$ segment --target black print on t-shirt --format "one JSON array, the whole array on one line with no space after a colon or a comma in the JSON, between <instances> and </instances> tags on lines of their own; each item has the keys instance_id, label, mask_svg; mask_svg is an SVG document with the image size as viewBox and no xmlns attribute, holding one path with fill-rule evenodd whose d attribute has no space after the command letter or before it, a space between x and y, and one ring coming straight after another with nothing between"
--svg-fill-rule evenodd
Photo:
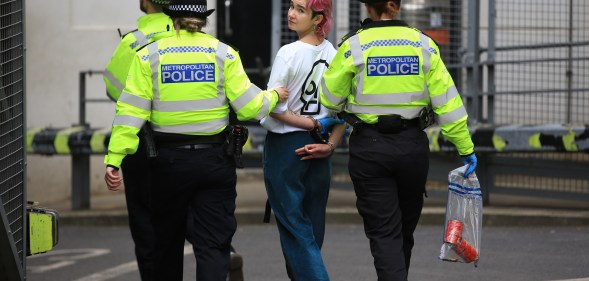
<instances>
[{"instance_id":1,"label":"black print on t-shirt","mask_svg":"<svg viewBox=\"0 0 589 281\"><path fill-rule=\"evenodd\" d=\"M312 68L305 80L303 85L301 91L300 101L303 103L303 107L301 108L300 115L316 115L320 113L321 107L318 89L320 80L324 71L329 65L326 60L319 60L314 63Z\"/></svg>"}]
</instances>

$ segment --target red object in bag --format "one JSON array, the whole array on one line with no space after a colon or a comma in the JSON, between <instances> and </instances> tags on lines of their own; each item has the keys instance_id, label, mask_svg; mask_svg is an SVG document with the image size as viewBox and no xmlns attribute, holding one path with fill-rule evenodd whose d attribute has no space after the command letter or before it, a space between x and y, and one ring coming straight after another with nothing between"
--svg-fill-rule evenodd
<instances>
[{"instance_id":1,"label":"red object in bag","mask_svg":"<svg viewBox=\"0 0 589 281\"><path fill-rule=\"evenodd\" d=\"M464 175L467 165L464 165L451 171L448 175L448 196L446 208L445 227L442 233L442 243L438 257L440 260L452 262L473 263L476 268L480 258L481 244L482 218L482 192L479 181L474 172L465 179Z\"/></svg>"},{"instance_id":2,"label":"red object in bag","mask_svg":"<svg viewBox=\"0 0 589 281\"><path fill-rule=\"evenodd\" d=\"M454 251L467 263L475 261L478 257L478 254L476 248L467 242L465 239L461 239L460 243L454 248Z\"/></svg>"},{"instance_id":3,"label":"red object in bag","mask_svg":"<svg viewBox=\"0 0 589 281\"><path fill-rule=\"evenodd\" d=\"M448 220L447 223L446 229L445 238L444 242L453 244L457 244L459 243L462 236L462 233L464 225L465 224L458 220Z\"/></svg>"}]
</instances>

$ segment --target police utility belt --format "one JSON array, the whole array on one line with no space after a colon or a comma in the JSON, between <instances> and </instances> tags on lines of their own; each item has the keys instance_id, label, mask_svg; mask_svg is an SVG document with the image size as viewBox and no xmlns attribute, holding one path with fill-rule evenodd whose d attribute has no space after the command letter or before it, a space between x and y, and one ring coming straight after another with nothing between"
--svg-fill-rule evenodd
<instances>
[{"instance_id":1,"label":"police utility belt","mask_svg":"<svg viewBox=\"0 0 589 281\"><path fill-rule=\"evenodd\" d=\"M237 125L228 125L226 130L218 134L209 136L199 136L161 133L151 131L152 135L146 134L142 135L143 138L152 138L145 142L148 147L149 157L157 157L157 148L171 148L189 150L209 149L214 147L223 146L225 154L233 158L237 168L243 168L242 157L243 148L248 138L249 133L247 126ZM146 129L149 131L150 127Z\"/></svg>"},{"instance_id":2,"label":"police utility belt","mask_svg":"<svg viewBox=\"0 0 589 281\"><path fill-rule=\"evenodd\" d=\"M338 117L342 118L347 123L351 125L356 129L370 127L375 128L379 133L388 134L394 134L412 128L418 128L422 130L432 125L435 121L435 116L431 107L427 107L421 110L418 117L413 119L404 119L399 115L382 115L378 116L378 121L374 124L369 124L364 122L352 113L342 112L338 113Z\"/></svg>"}]
</instances>

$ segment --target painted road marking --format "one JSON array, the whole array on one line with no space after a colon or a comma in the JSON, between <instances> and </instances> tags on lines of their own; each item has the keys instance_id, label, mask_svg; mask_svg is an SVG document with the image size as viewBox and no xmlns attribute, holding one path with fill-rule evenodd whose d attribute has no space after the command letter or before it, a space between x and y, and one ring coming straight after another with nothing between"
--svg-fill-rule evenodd
<instances>
[{"instance_id":1,"label":"painted road marking","mask_svg":"<svg viewBox=\"0 0 589 281\"><path fill-rule=\"evenodd\" d=\"M137 261L131 261L133 262L128 262L115 267L111 268L80 278L74 281L103 281L112 279L117 277L131 272L138 271ZM184 247L184 255L192 254L192 245L188 245Z\"/></svg>"},{"instance_id":2,"label":"painted road marking","mask_svg":"<svg viewBox=\"0 0 589 281\"><path fill-rule=\"evenodd\" d=\"M106 249L71 249L57 250L45 253L41 255L36 255L28 257L28 259L46 258L49 257L47 260L53 263L47 265L37 266L27 266L27 269L32 273L42 273L54 270L73 265L78 261L76 260L81 260L96 257L110 253L110 250Z\"/></svg>"},{"instance_id":3,"label":"painted road marking","mask_svg":"<svg viewBox=\"0 0 589 281\"><path fill-rule=\"evenodd\" d=\"M76 263L75 261L60 261L62 262L57 262L49 265L39 266L28 266L28 268L31 272L36 274L43 273L49 271L55 270L61 268L72 265Z\"/></svg>"}]
</instances>

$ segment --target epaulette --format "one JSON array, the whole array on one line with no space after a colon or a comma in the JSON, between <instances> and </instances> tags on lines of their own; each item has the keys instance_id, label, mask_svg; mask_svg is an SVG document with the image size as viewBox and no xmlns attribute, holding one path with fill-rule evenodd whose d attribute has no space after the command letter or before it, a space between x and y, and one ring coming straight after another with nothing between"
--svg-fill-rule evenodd
<instances>
[{"instance_id":1,"label":"epaulette","mask_svg":"<svg viewBox=\"0 0 589 281\"><path fill-rule=\"evenodd\" d=\"M393 20L373 21L368 18L362 22L361 26L342 37L342 42L338 44L338 48L348 39L353 36L365 30L372 28L385 27L394 26L398 26L410 28L420 33L425 35L434 41L435 44L438 45L436 41L428 35L416 28L408 25L405 21L399 20Z\"/></svg>"},{"instance_id":2,"label":"epaulette","mask_svg":"<svg viewBox=\"0 0 589 281\"><path fill-rule=\"evenodd\" d=\"M413 29L418 32L426 36L432 40L436 46L439 46L439 44L429 35L420 30L420 29L413 27L410 26L409 28Z\"/></svg>"},{"instance_id":3,"label":"epaulette","mask_svg":"<svg viewBox=\"0 0 589 281\"><path fill-rule=\"evenodd\" d=\"M360 26L354 29L345 35L341 38L341 42L338 44L338 48L339 47L347 40L351 37L357 34L363 30L365 25L373 21L369 18L365 18L361 23Z\"/></svg>"},{"instance_id":4,"label":"epaulette","mask_svg":"<svg viewBox=\"0 0 589 281\"><path fill-rule=\"evenodd\" d=\"M138 29L133 29L135 30L132 30L120 36L121 40L122 39L126 36L136 31L138 31Z\"/></svg>"},{"instance_id":5,"label":"epaulette","mask_svg":"<svg viewBox=\"0 0 589 281\"><path fill-rule=\"evenodd\" d=\"M220 42L224 44L225 44L230 47L238 53L239 53L239 49L237 48L233 45L220 40L218 41Z\"/></svg>"},{"instance_id":6,"label":"epaulette","mask_svg":"<svg viewBox=\"0 0 589 281\"><path fill-rule=\"evenodd\" d=\"M209 36L210 36L215 39L219 41L219 42L224 44L230 47L237 52L239 52L238 48L237 48L231 44L230 44L219 39L213 36L202 31L200 31L198 32Z\"/></svg>"},{"instance_id":7,"label":"epaulette","mask_svg":"<svg viewBox=\"0 0 589 281\"><path fill-rule=\"evenodd\" d=\"M154 41L150 42L140 47L135 51L138 52L147 46L151 44L156 42L157 41Z\"/></svg>"},{"instance_id":8,"label":"epaulette","mask_svg":"<svg viewBox=\"0 0 589 281\"><path fill-rule=\"evenodd\" d=\"M139 47L136 51L137 52L146 46L154 42L159 40L160 39L165 38L167 37L162 37L158 39L153 39L157 37L155 36L165 35L167 35L163 33L172 34L174 34L173 31L168 31L170 30L166 31L160 32L154 34L153 38L152 36L149 42ZM171 36L172 35L168 36L171 37Z\"/></svg>"}]
</instances>

